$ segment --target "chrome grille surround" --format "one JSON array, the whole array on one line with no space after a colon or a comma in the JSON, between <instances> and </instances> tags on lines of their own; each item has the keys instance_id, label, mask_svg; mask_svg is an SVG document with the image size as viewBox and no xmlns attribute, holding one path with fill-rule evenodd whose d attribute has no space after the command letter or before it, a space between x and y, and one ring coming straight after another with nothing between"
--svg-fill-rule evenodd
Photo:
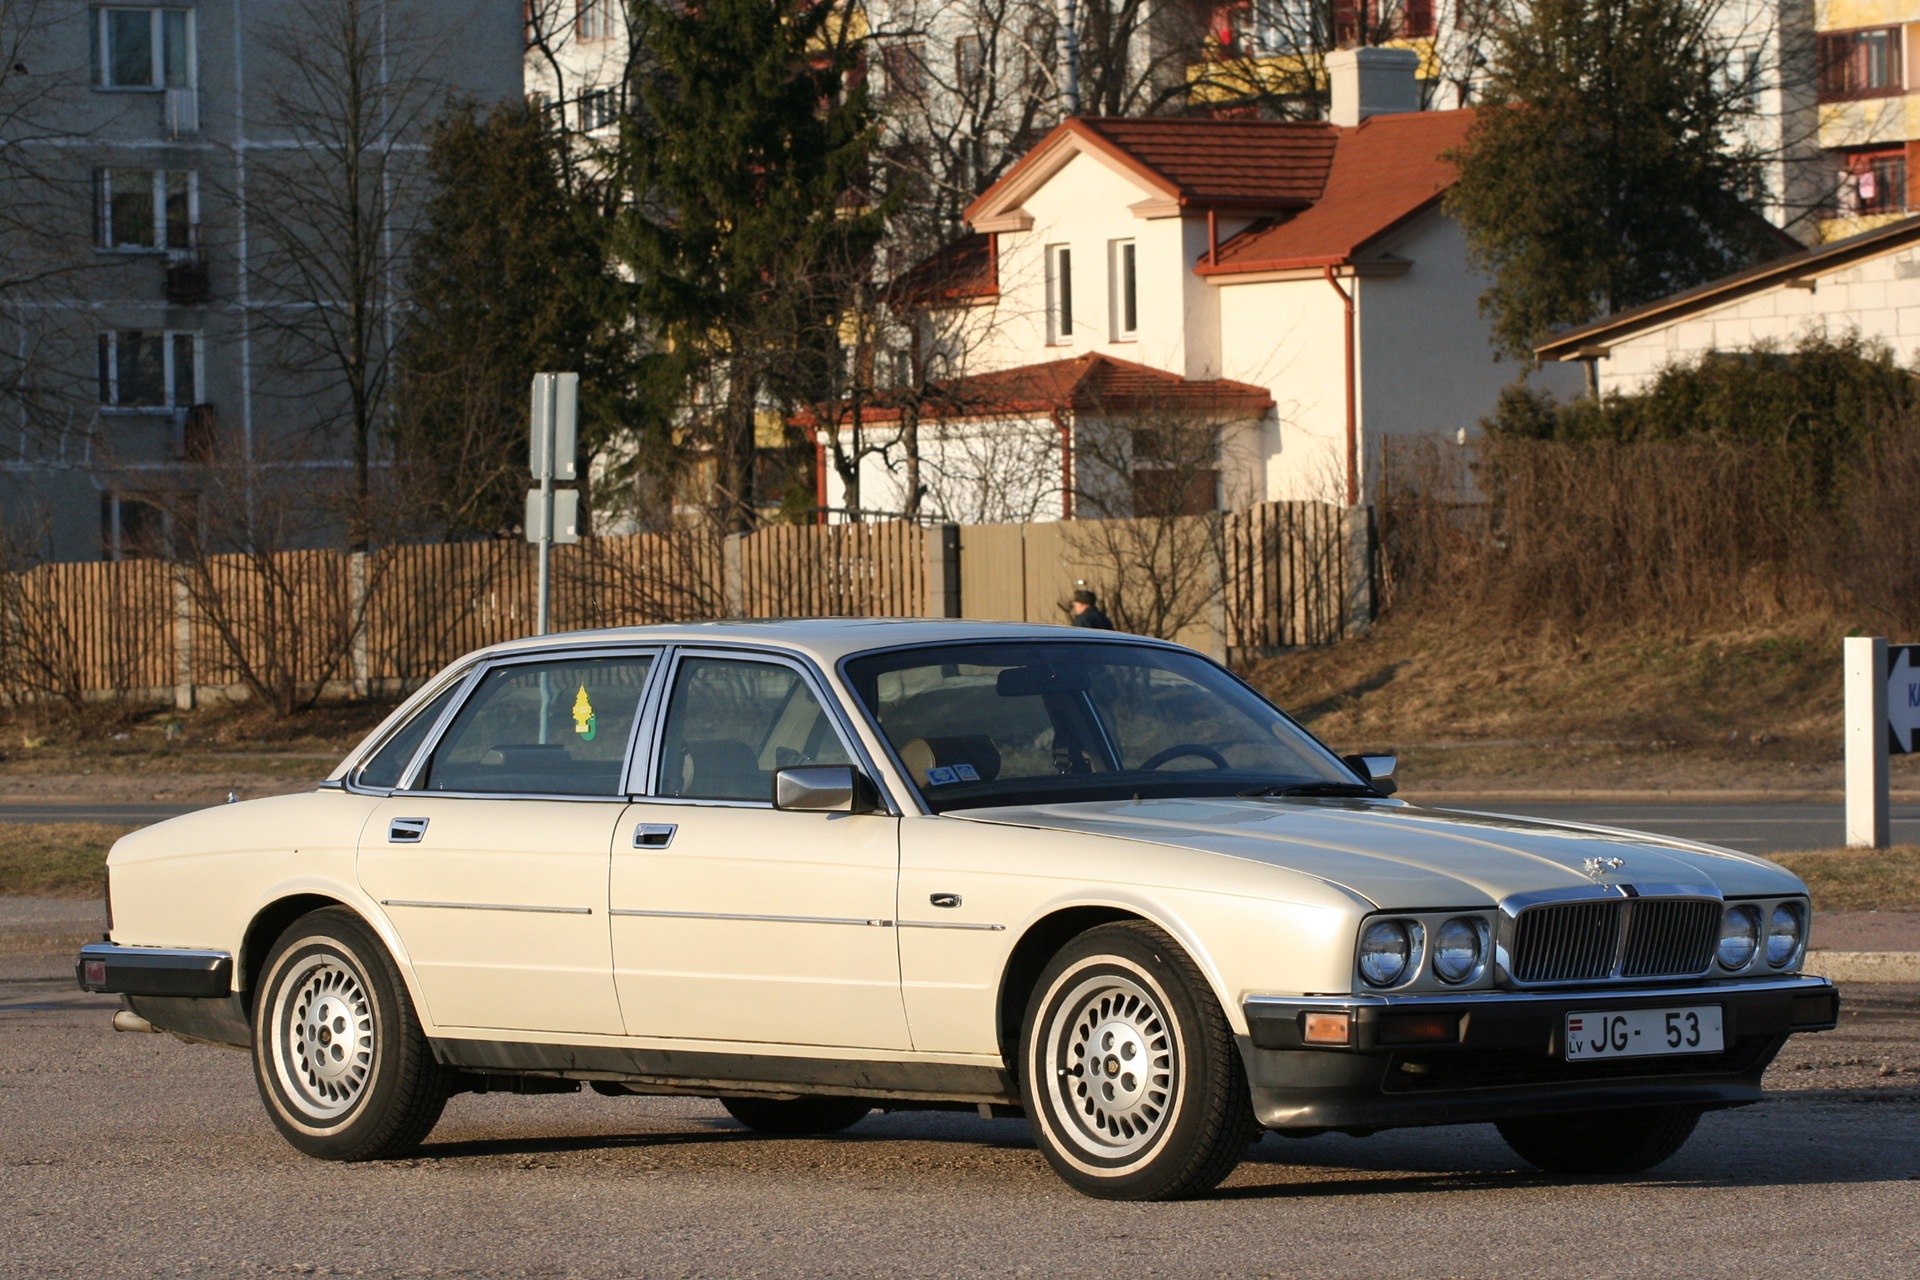
<instances>
[{"instance_id":1,"label":"chrome grille surround","mask_svg":"<svg viewBox=\"0 0 1920 1280\"><path fill-rule=\"evenodd\" d=\"M1693 885L1596 885L1517 896L1502 902L1496 954L1497 978L1502 985L1524 987L1629 980L1694 978L1707 974L1713 963L1724 902L1716 888Z\"/></svg>"}]
</instances>

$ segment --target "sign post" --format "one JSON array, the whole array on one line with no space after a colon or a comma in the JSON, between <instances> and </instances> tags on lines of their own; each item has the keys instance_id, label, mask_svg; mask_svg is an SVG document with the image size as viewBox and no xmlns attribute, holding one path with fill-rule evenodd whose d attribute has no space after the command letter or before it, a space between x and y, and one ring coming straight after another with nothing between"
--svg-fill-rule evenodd
<instances>
[{"instance_id":1,"label":"sign post","mask_svg":"<svg viewBox=\"0 0 1920 1280\"><path fill-rule=\"evenodd\" d=\"M576 480L578 373L536 373L532 381L530 424L530 473L539 485L528 492L524 519L525 537L538 547L536 635L548 634L550 623L550 580L551 548L554 543L578 543L578 490L555 490L555 482Z\"/></svg>"},{"instance_id":2,"label":"sign post","mask_svg":"<svg viewBox=\"0 0 1920 1280\"><path fill-rule=\"evenodd\" d=\"M1889 755L1920 751L1920 645L1891 645L1880 637L1848 637L1844 642L1845 692L1846 843L1851 847L1885 848L1890 843Z\"/></svg>"}]
</instances>

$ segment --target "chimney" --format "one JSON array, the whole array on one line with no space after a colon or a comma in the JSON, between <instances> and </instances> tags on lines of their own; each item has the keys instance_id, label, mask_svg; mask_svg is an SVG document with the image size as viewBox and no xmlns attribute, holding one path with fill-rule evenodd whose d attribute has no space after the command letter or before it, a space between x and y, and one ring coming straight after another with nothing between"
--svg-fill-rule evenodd
<instances>
[{"instance_id":1,"label":"chimney","mask_svg":"<svg viewBox=\"0 0 1920 1280\"><path fill-rule=\"evenodd\" d=\"M1414 50L1373 47L1359 47L1330 52L1324 59L1330 85L1330 122L1343 127L1355 126L1370 116L1420 110L1420 95L1416 74L1421 58Z\"/></svg>"}]
</instances>

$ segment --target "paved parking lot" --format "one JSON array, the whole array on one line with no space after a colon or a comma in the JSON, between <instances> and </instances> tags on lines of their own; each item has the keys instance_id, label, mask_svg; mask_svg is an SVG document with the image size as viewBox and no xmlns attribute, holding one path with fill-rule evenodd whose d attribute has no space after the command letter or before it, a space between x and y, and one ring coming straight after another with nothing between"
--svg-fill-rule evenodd
<instances>
[{"instance_id":1,"label":"paved parking lot","mask_svg":"<svg viewBox=\"0 0 1920 1280\"><path fill-rule=\"evenodd\" d=\"M304 1159L281 1141L262 1115L244 1054L107 1029L113 1000L74 992L64 956L0 955L0 1203L7 1207L0 1275L98 1277L318 1274L410 1277L836 1274L1123 1276L1237 1274L1373 1276L1897 1276L1920 1271L1920 988L1856 988L1840 1032L1799 1039L1769 1078L1777 1096L1759 1107L1709 1116L1691 1145L1654 1173L1622 1183L1556 1179L1522 1169L1488 1127L1402 1131L1369 1138L1263 1139L1213 1200L1173 1205L1108 1205L1074 1196L1046 1170L1020 1121L925 1113L874 1116L839 1138L774 1141L743 1132L707 1101L568 1097L459 1097L417 1159L344 1167Z\"/></svg>"}]
</instances>

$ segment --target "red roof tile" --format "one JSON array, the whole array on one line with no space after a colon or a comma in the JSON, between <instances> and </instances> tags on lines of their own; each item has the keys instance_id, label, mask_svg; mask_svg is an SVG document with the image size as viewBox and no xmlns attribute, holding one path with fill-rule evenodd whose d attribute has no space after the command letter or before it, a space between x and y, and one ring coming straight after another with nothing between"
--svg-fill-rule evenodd
<instances>
[{"instance_id":1,"label":"red roof tile","mask_svg":"<svg viewBox=\"0 0 1920 1280\"><path fill-rule=\"evenodd\" d=\"M1307 205L1321 196L1334 152L1337 127L1326 123L1192 118L1083 118L1067 124L1101 140L1159 178L1185 204Z\"/></svg>"},{"instance_id":2,"label":"red roof tile","mask_svg":"<svg viewBox=\"0 0 1920 1280\"><path fill-rule=\"evenodd\" d=\"M1377 115L1355 127L1339 129L1329 177L1320 198L1304 211L1255 225L1218 246L1214 264L1197 268L1202 275L1336 265L1346 262L1361 248L1432 205L1456 179L1455 168L1442 154L1463 144L1475 114L1470 110Z\"/></svg>"},{"instance_id":3,"label":"red roof tile","mask_svg":"<svg viewBox=\"0 0 1920 1280\"><path fill-rule=\"evenodd\" d=\"M1058 411L1127 412L1161 409L1263 413L1274 404L1267 388L1229 380L1190 380L1175 374L1096 353L950 380L930 387L920 409L924 419L1032 415ZM883 396L862 406L862 419L871 424L898 420L899 404ZM845 403L823 412L795 415L798 425L812 427L824 417L847 422L852 409Z\"/></svg>"},{"instance_id":4,"label":"red roof tile","mask_svg":"<svg viewBox=\"0 0 1920 1280\"><path fill-rule=\"evenodd\" d=\"M968 233L947 244L896 278L888 288L888 299L900 305L912 306L997 297L999 292L997 254L994 236L981 233Z\"/></svg>"}]
</instances>

